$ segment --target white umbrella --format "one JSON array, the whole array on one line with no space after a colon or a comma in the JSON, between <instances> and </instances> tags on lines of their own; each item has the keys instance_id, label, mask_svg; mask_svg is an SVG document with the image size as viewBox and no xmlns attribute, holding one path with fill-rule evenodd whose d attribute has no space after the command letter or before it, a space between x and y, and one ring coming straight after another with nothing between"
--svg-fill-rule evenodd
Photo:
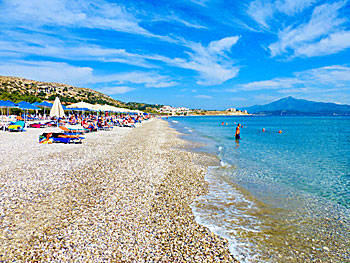
<instances>
[{"instance_id":1,"label":"white umbrella","mask_svg":"<svg viewBox=\"0 0 350 263\"><path fill-rule=\"evenodd\" d=\"M127 113L128 112L132 112L132 110L124 108L117 108L116 112Z\"/></svg>"},{"instance_id":2,"label":"white umbrella","mask_svg":"<svg viewBox=\"0 0 350 263\"><path fill-rule=\"evenodd\" d=\"M93 106L95 105L92 104L81 101L82 102L74 103L76 104L72 104L68 106L66 107L68 108L84 108L93 109Z\"/></svg>"},{"instance_id":3,"label":"white umbrella","mask_svg":"<svg viewBox=\"0 0 350 263\"><path fill-rule=\"evenodd\" d=\"M93 109L97 111L104 111L102 107L103 107L103 106L99 104L96 104L92 106L92 110Z\"/></svg>"},{"instance_id":4,"label":"white umbrella","mask_svg":"<svg viewBox=\"0 0 350 263\"><path fill-rule=\"evenodd\" d=\"M60 101L58 97L56 97L53 105L50 112L50 117L54 117L61 118L65 116L65 114L62 106Z\"/></svg>"},{"instance_id":5,"label":"white umbrella","mask_svg":"<svg viewBox=\"0 0 350 263\"><path fill-rule=\"evenodd\" d=\"M100 110L104 111L108 111L115 112L119 109L118 108L110 105L105 104L105 106L104 104L101 108L100 106Z\"/></svg>"}]
</instances>

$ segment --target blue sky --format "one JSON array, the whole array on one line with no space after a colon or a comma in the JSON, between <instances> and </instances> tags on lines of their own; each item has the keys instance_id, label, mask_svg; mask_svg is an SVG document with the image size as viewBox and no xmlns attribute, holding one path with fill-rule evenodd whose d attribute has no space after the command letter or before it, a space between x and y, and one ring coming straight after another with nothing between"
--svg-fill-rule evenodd
<instances>
[{"instance_id":1,"label":"blue sky","mask_svg":"<svg viewBox=\"0 0 350 263\"><path fill-rule=\"evenodd\" d=\"M350 104L350 10L349 1L288 0L271 1L267 0L240 1L224 0L120 1L94 0L1 0L0 5L0 75L18 76L41 81L54 81L97 90L123 101L134 101L209 109L242 108L256 104L264 104L288 96L312 100Z\"/></svg>"}]
</instances>

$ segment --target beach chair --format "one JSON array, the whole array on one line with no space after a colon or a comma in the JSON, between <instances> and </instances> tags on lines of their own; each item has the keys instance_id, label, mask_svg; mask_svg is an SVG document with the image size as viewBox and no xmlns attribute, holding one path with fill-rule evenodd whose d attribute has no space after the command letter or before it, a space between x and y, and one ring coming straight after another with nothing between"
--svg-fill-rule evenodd
<instances>
[{"instance_id":1,"label":"beach chair","mask_svg":"<svg viewBox=\"0 0 350 263\"><path fill-rule=\"evenodd\" d=\"M21 120L14 123L12 123L8 126L8 130L11 132L15 131L20 132L18 131L22 132L26 130L24 130L25 124L25 122Z\"/></svg>"},{"instance_id":2,"label":"beach chair","mask_svg":"<svg viewBox=\"0 0 350 263\"><path fill-rule=\"evenodd\" d=\"M84 129L71 129L64 126L59 126L60 129L66 133L73 134L82 134L88 130Z\"/></svg>"},{"instance_id":3,"label":"beach chair","mask_svg":"<svg viewBox=\"0 0 350 263\"><path fill-rule=\"evenodd\" d=\"M72 143L76 144L80 144L84 138L79 135L69 135L62 133L43 133L43 134L39 136L39 143L43 144L62 143L68 144Z\"/></svg>"},{"instance_id":4,"label":"beach chair","mask_svg":"<svg viewBox=\"0 0 350 263\"><path fill-rule=\"evenodd\" d=\"M86 124L84 124L83 127L89 131L91 132L99 130L98 129L98 127L91 123L90 124L88 123Z\"/></svg>"},{"instance_id":5,"label":"beach chair","mask_svg":"<svg viewBox=\"0 0 350 263\"><path fill-rule=\"evenodd\" d=\"M39 123L33 123L29 125L29 127L34 128L44 128L47 126L45 124Z\"/></svg>"}]
</instances>

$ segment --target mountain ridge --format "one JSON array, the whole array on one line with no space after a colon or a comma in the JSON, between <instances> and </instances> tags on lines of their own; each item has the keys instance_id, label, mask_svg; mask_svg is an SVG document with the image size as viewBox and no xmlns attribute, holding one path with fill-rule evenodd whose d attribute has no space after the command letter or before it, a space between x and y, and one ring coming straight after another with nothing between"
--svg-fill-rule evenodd
<instances>
[{"instance_id":1,"label":"mountain ridge","mask_svg":"<svg viewBox=\"0 0 350 263\"><path fill-rule=\"evenodd\" d=\"M250 113L262 115L350 115L350 105L343 104L339 104L328 102L319 102L311 101L303 99L297 99L291 96L263 105L254 105L245 109Z\"/></svg>"}]
</instances>

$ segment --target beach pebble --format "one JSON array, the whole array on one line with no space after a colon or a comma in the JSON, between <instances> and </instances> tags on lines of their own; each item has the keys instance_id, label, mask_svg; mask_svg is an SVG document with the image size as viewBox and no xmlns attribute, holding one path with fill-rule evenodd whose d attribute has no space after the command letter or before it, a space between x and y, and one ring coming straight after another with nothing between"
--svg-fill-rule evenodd
<instances>
[{"instance_id":1,"label":"beach pebble","mask_svg":"<svg viewBox=\"0 0 350 263\"><path fill-rule=\"evenodd\" d=\"M189 262L196 258L199 262L236 262L227 247L227 241L219 237L195 222L190 205L197 196L204 194L207 190L204 176L207 167L195 164L200 155L186 150L186 142L177 137L178 133L168 127L165 121L153 119L134 129L120 128L85 135L86 139L79 145L54 144L44 145L38 143L38 135L46 130L29 129L23 133L5 133L0 136L1 167L0 174L0 261L9 262L176 262Z\"/></svg>"}]
</instances>

